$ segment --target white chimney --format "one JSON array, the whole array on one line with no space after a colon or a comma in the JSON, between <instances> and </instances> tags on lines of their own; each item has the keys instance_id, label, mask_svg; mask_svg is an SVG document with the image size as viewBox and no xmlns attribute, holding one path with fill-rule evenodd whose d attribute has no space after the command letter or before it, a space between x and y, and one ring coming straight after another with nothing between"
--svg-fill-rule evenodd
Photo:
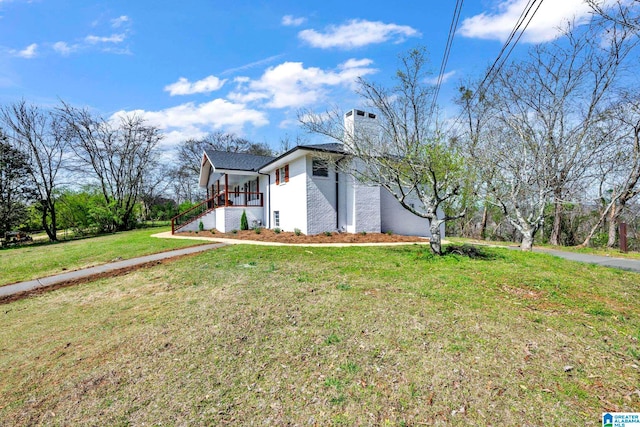
<instances>
[{"instance_id":1,"label":"white chimney","mask_svg":"<svg viewBox=\"0 0 640 427\"><path fill-rule=\"evenodd\" d=\"M379 134L378 122L375 114L356 109L353 109L344 114L344 127L345 133L344 138L345 150L349 152L353 152L353 141L357 140L360 147L365 147L370 144L374 143L376 135Z\"/></svg>"}]
</instances>

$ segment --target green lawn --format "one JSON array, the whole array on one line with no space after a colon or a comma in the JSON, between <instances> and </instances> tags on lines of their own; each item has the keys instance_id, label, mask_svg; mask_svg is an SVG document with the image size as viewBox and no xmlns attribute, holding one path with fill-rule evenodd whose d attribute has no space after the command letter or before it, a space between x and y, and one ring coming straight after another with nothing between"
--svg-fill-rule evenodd
<instances>
[{"instance_id":1,"label":"green lawn","mask_svg":"<svg viewBox=\"0 0 640 427\"><path fill-rule=\"evenodd\" d=\"M429 425L598 425L602 411L640 411L640 282L638 274L573 263L542 254L529 254L494 248L481 249L487 257L472 259L457 254L434 259L424 247L354 248L259 247L234 245L119 277L75 286L0 306L0 425Z\"/></svg>"},{"instance_id":2,"label":"green lawn","mask_svg":"<svg viewBox=\"0 0 640 427\"><path fill-rule=\"evenodd\" d=\"M152 238L150 235L170 230L169 228L149 228L78 240L60 242L55 244L40 244L0 249L0 286L8 284L47 276L60 273L66 270L74 270L102 264L117 259L126 259L204 243L200 241Z\"/></svg>"}]
</instances>

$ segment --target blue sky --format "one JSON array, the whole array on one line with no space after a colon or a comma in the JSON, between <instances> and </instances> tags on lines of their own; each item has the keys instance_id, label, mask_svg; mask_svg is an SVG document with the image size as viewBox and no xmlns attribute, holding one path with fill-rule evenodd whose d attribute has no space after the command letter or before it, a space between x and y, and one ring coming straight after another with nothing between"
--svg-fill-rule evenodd
<instances>
[{"instance_id":1,"label":"blue sky","mask_svg":"<svg viewBox=\"0 0 640 427\"><path fill-rule=\"evenodd\" d=\"M256 142L265 142L278 149L280 138L304 136L296 121L296 112L305 107L320 111L332 105L346 110L362 105L353 90L357 75L385 84L397 68L397 56L415 46L425 46L429 52L434 72L438 71L454 8L455 1L302 1L223 1L189 0L179 1L0 0L0 105L22 99L50 107L61 99L76 106L87 107L107 117L123 112L137 112L167 133L162 145L169 149L181 140L217 130L234 132ZM453 111L451 100L460 81L479 76L495 58L525 5L527 0L465 0L460 25L454 41L439 100L446 113ZM542 6L517 49L521 54L528 44L546 42L558 37L557 27L568 19L588 20L590 11L581 0L547 0Z\"/></svg>"}]
</instances>

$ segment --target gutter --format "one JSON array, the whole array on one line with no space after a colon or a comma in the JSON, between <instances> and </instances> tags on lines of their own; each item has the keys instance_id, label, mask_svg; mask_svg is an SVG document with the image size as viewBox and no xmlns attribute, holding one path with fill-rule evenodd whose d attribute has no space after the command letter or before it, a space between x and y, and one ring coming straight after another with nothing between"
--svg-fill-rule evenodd
<instances>
[{"instance_id":1,"label":"gutter","mask_svg":"<svg viewBox=\"0 0 640 427\"><path fill-rule=\"evenodd\" d=\"M268 184L266 188L268 193L268 198L267 202L268 206L267 219L267 228L271 229L271 200L270 179L270 174L266 173L262 173L258 171L256 172L260 175L267 176L268 180Z\"/></svg>"}]
</instances>

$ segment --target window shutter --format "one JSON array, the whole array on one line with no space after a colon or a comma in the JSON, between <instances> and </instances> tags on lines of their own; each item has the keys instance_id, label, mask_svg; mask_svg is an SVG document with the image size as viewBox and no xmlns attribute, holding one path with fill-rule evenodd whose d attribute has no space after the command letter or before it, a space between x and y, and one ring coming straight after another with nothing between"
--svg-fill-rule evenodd
<instances>
[{"instance_id":1,"label":"window shutter","mask_svg":"<svg viewBox=\"0 0 640 427\"><path fill-rule=\"evenodd\" d=\"M285 182L289 182L289 164L285 165L285 175L284 180Z\"/></svg>"},{"instance_id":2,"label":"window shutter","mask_svg":"<svg viewBox=\"0 0 640 427\"><path fill-rule=\"evenodd\" d=\"M279 169L276 169L275 173L276 177L275 180L276 178L276 185L279 185L280 183L280 176Z\"/></svg>"}]
</instances>

